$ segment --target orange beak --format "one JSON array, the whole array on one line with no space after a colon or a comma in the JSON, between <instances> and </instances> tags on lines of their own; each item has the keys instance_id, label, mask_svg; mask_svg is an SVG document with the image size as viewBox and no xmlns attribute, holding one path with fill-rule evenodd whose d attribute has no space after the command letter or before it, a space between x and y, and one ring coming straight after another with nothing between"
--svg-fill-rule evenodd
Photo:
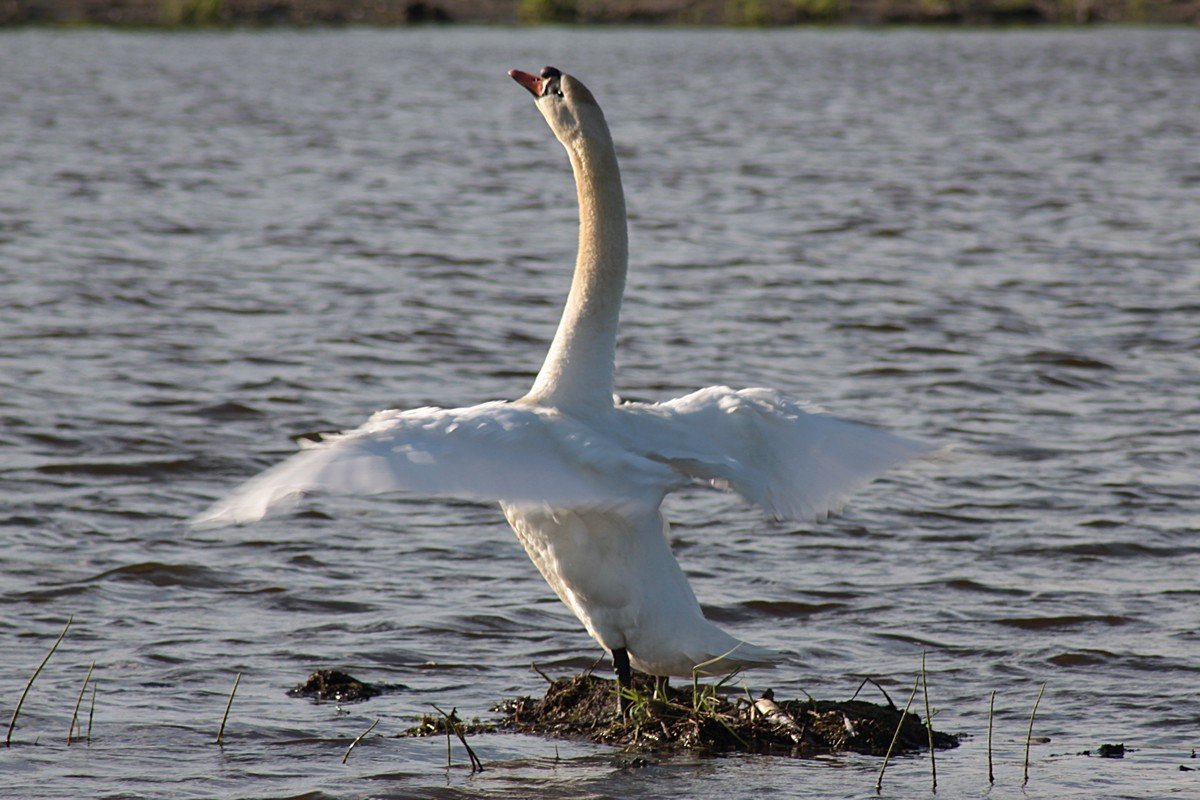
<instances>
[{"instance_id":1,"label":"orange beak","mask_svg":"<svg viewBox=\"0 0 1200 800\"><path fill-rule=\"evenodd\" d=\"M521 71L516 69L511 69L508 74L537 98L541 97L544 91L545 81L541 78Z\"/></svg>"}]
</instances>

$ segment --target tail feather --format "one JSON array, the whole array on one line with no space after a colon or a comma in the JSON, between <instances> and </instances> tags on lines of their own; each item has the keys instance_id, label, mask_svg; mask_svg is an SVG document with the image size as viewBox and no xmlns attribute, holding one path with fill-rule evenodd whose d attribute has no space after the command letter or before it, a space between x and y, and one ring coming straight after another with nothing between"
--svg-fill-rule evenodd
<instances>
[{"instance_id":1,"label":"tail feather","mask_svg":"<svg viewBox=\"0 0 1200 800\"><path fill-rule=\"evenodd\" d=\"M712 654L695 664L693 669L696 674L709 676L726 675L733 671L752 668L773 668L787 659L786 654L770 648L754 645L744 641L736 641L735 645L726 651Z\"/></svg>"}]
</instances>

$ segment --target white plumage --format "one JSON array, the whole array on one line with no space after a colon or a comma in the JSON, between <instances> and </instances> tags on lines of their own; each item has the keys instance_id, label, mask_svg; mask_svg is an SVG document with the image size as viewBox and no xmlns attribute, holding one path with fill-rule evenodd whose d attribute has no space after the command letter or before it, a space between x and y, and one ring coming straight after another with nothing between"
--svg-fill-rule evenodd
<instances>
[{"instance_id":1,"label":"white plumage","mask_svg":"<svg viewBox=\"0 0 1200 800\"><path fill-rule=\"evenodd\" d=\"M627 652L633 666L652 675L690 675L699 664L707 674L740 667L772 665L782 657L777 652L741 642L707 621L672 552L660 506L665 494L696 481L732 491L776 518L821 518L886 469L932 449L928 445L810 410L772 390L710 387L662 404L612 402L613 351L626 266L624 202L615 155L604 118L587 88L571 77L547 67L539 78L515 71L511 74L538 98L538 106L570 156L579 192L581 224L579 257L566 309L550 352L531 392L519 400L455 409L426 408L378 412L357 429L324 439L254 478L194 521L207 526L250 522L310 491L366 494L399 491L425 495L500 502L518 538L551 587L606 650Z\"/></svg>"}]
</instances>

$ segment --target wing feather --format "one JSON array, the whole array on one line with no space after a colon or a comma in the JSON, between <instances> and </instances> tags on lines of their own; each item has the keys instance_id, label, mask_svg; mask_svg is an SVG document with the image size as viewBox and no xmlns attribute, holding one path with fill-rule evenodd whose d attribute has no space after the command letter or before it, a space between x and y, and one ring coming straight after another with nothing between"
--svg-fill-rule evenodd
<instances>
[{"instance_id":1,"label":"wing feather","mask_svg":"<svg viewBox=\"0 0 1200 800\"><path fill-rule=\"evenodd\" d=\"M587 424L552 409L507 402L495 402L462 409L429 408L376 412L364 426L320 441L252 479L192 521L194 525L207 527L250 522L264 517L272 508L298 499L304 493L318 491L346 494L374 494L398 490L427 496L579 508L619 507L633 504L657 506L664 494L681 482L678 473L668 467L622 448Z\"/></svg>"},{"instance_id":2,"label":"wing feather","mask_svg":"<svg viewBox=\"0 0 1200 800\"><path fill-rule=\"evenodd\" d=\"M847 497L892 467L935 449L929 444L815 411L772 390L755 388L738 391L719 385L661 404L628 404L618 407L630 416L633 439L638 450L694 479L732 490L779 519L823 518L828 512L838 510Z\"/></svg>"}]
</instances>

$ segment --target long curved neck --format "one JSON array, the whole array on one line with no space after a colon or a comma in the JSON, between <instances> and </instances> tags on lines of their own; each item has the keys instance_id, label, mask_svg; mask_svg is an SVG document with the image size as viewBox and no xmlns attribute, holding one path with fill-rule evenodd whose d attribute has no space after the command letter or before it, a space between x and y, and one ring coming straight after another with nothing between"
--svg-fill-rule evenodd
<instances>
[{"instance_id":1,"label":"long curved neck","mask_svg":"<svg viewBox=\"0 0 1200 800\"><path fill-rule=\"evenodd\" d=\"M578 194L580 226L577 262L564 313L544 363L527 398L545 405L575 408L612 408L616 337L627 268L628 250L625 203L615 151L606 126L602 120L587 133L564 143L570 157Z\"/></svg>"}]
</instances>

